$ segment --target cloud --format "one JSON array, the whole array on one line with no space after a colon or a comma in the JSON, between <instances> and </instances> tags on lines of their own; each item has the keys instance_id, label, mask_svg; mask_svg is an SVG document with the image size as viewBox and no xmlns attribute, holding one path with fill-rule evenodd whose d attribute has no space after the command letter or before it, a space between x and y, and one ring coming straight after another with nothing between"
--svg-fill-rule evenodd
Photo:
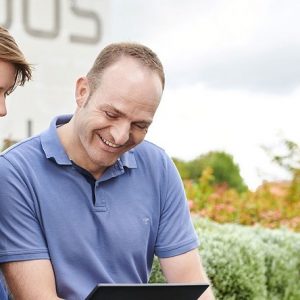
<instances>
[{"instance_id":1,"label":"cloud","mask_svg":"<svg viewBox=\"0 0 300 300\"><path fill-rule=\"evenodd\" d=\"M173 21L172 26L161 26L159 31L157 28L166 21L160 18L156 19L152 35L148 31L147 41L157 49L165 64L168 84L175 87L182 85L194 84L198 82L217 89L241 89L253 92L276 93L285 94L293 92L300 84L300 48L299 33L300 23L297 12L300 8L300 2L290 0L286 2L280 0L276 1L233 1L215 1L212 5L200 7L192 6L192 10L187 4L182 4L182 12L177 14L178 23L174 21L174 17L171 6L168 15L173 16L168 19ZM175 13L179 11L177 2ZM199 1L203 4L208 1Z\"/></svg>"},{"instance_id":2,"label":"cloud","mask_svg":"<svg viewBox=\"0 0 300 300\"><path fill-rule=\"evenodd\" d=\"M216 50L204 56L193 56L186 55L190 58L182 64L174 64L170 66L169 79L169 84L174 86L190 84L200 82L211 88L224 89L245 89L253 92L278 93L283 94L293 92L300 84L300 47L297 45L293 47L289 46L261 48L241 51L240 49L233 49L229 51Z\"/></svg>"}]
</instances>

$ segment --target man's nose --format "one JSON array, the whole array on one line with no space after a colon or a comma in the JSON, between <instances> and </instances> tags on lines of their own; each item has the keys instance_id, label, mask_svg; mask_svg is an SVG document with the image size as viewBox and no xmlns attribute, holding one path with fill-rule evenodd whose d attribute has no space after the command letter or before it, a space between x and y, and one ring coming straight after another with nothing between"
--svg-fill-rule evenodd
<instances>
[{"instance_id":1,"label":"man's nose","mask_svg":"<svg viewBox=\"0 0 300 300\"><path fill-rule=\"evenodd\" d=\"M114 143L118 145L122 145L126 143L128 141L130 133L130 126L129 122L120 122L120 123L113 127L111 131L111 134L114 140Z\"/></svg>"}]
</instances>

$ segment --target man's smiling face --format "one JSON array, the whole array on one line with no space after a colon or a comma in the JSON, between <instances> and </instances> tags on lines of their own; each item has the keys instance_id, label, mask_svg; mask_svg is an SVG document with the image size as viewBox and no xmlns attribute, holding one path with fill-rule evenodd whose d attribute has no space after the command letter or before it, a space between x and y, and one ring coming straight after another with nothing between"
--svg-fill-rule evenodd
<instances>
[{"instance_id":1,"label":"man's smiling face","mask_svg":"<svg viewBox=\"0 0 300 300\"><path fill-rule=\"evenodd\" d=\"M82 78L78 81L76 90L77 108L74 119L75 129L75 140L81 154L75 161L81 166L87 169L93 174L101 173L109 166L113 165L120 156L125 152L142 142L152 121L157 108L159 104L162 93L162 84L159 75L155 72L137 62L133 58L123 57L105 70L101 76L99 87L91 94L88 82L86 78Z\"/></svg>"}]
</instances>

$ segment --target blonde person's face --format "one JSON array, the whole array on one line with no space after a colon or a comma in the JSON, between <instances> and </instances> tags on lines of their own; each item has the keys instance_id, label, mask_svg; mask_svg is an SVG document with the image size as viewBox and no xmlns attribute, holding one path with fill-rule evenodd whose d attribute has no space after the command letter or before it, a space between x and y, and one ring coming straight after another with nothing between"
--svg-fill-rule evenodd
<instances>
[{"instance_id":1,"label":"blonde person's face","mask_svg":"<svg viewBox=\"0 0 300 300\"><path fill-rule=\"evenodd\" d=\"M85 154L83 165L87 163L97 169L105 168L113 164L122 154L138 144L143 140L152 121L156 110L159 104L162 92L162 85L159 76L154 72L140 65L133 60L128 58L123 58L103 72L99 88L90 96L89 86L86 78L82 78L77 87L77 98L76 131Z\"/></svg>"},{"instance_id":2,"label":"blonde person's face","mask_svg":"<svg viewBox=\"0 0 300 300\"><path fill-rule=\"evenodd\" d=\"M16 74L16 70L13 64L0 60L0 117L4 117L7 113L5 100L9 92L13 87L15 83Z\"/></svg>"}]
</instances>

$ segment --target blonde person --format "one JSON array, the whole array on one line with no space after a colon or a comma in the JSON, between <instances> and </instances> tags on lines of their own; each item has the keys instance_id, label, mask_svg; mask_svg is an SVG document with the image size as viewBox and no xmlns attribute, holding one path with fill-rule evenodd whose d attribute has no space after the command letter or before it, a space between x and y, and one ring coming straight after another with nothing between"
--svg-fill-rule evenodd
<instances>
[{"instance_id":1,"label":"blonde person","mask_svg":"<svg viewBox=\"0 0 300 300\"><path fill-rule=\"evenodd\" d=\"M27 62L24 56L14 39L9 33L6 29L0 26L0 117L4 117L7 113L6 105L5 101L7 96L19 85L24 85L26 81L31 80L31 66ZM9 299L5 290L2 275L0 270L0 300Z\"/></svg>"},{"instance_id":2,"label":"blonde person","mask_svg":"<svg viewBox=\"0 0 300 300\"><path fill-rule=\"evenodd\" d=\"M6 105L5 101L7 96L19 85L24 85L26 81L30 80L32 75L31 72L31 66L27 62L22 52L13 37L9 33L6 29L0 26L0 117L6 116L7 112Z\"/></svg>"}]
</instances>

